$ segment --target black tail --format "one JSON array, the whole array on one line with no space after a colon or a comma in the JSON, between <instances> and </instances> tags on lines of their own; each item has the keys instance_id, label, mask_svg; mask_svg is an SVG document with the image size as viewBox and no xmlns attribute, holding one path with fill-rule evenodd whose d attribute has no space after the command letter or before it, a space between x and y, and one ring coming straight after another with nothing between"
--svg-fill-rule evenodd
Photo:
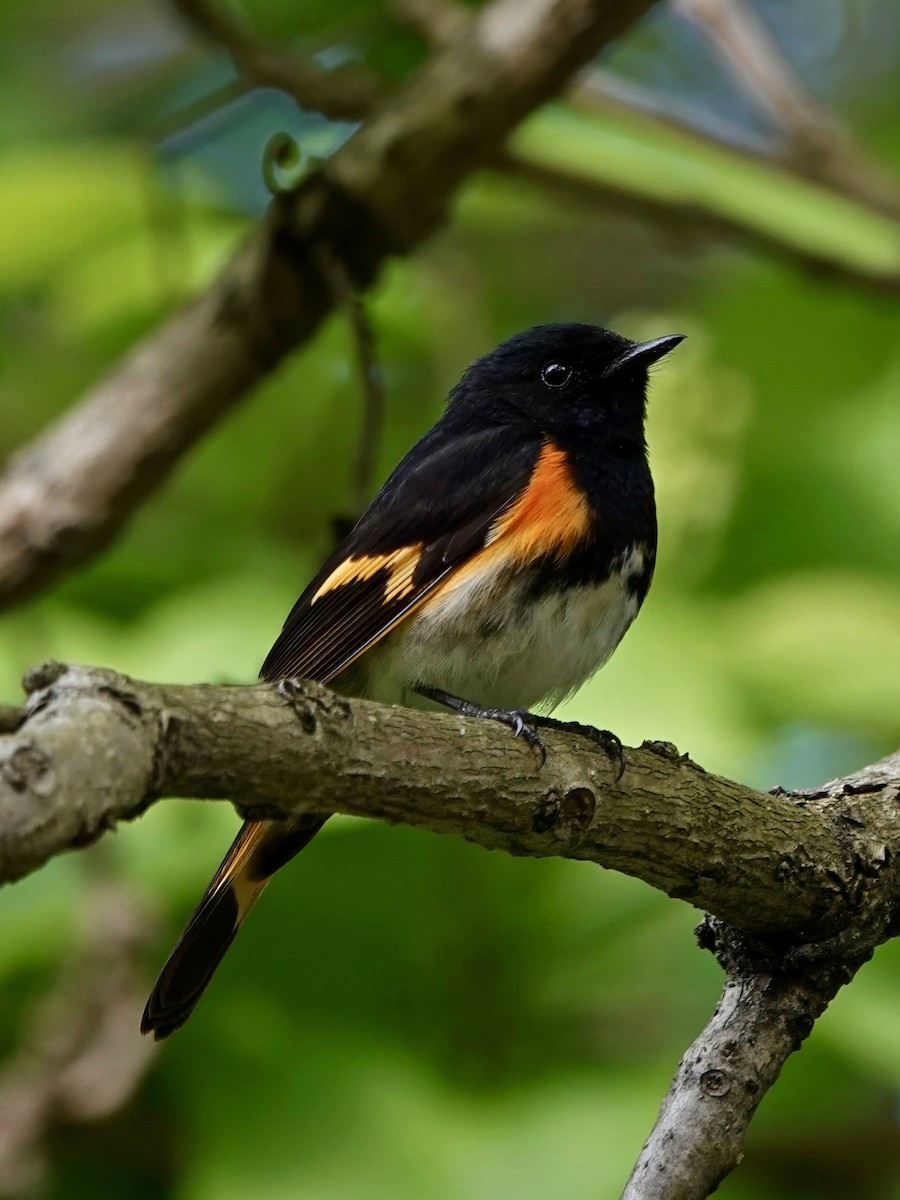
<instances>
[{"instance_id":1,"label":"black tail","mask_svg":"<svg viewBox=\"0 0 900 1200\"><path fill-rule=\"evenodd\" d=\"M239 928L274 872L308 844L328 818L324 815L311 814L286 822L245 822L157 979L145 1008L141 1024L142 1033L152 1032L156 1041L167 1037L187 1020L202 995Z\"/></svg>"}]
</instances>

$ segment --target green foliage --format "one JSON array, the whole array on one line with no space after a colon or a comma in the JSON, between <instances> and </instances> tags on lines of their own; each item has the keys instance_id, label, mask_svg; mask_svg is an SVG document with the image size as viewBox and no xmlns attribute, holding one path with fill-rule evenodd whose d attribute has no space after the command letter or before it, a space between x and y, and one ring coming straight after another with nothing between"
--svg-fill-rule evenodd
<instances>
[{"instance_id":1,"label":"green foliage","mask_svg":"<svg viewBox=\"0 0 900 1200\"><path fill-rule=\"evenodd\" d=\"M338 819L267 894L188 1028L165 1046L143 1090L121 1116L55 1138L53 1198L101 1195L217 1200L588 1197L617 1196L682 1051L715 1003L719 971L691 940L696 914L632 881L579 864L512 860L425 834ZM675 239L629 215L565 204L528 185L480 178L461 195L455 221L413 261L394 264L371 297L390 406L378 476L429 426L462 367L505 335L530 323L580 317L637 337L684 331L690 338L653 378L649 436L659 494L662 543L657 578L644 612L609 666L567 705L566 715L612 727L627 740L669 739L709 768L761 786L810 784L867 762L900 743L900 424L896 302L698 237ZM141 47L160 16L82 0L77 6L8 4L0 10L0 452L10 454L215 271L245 227L235 183L257 180L260 148L236 118L154 161L151 139L160 110L198 78L196 60L175 42L155 54ZM45 657L89 661L165 681L252 680L295 595L330 546L332 520L347 513L361 402L347 327L338 317L195 450L105 557L0 624L1 698L13 702L22 670ZM742 1170L720 1190L723 1198L884 1197L900 1186L892 1117L900 1073L896 1012L900 951L889 945L835 1003L760 1112ZM515 139L519 152L672 201L702 198L725 215L842 266L897 270L897 229L848 202L630 120L586 117L556 106L538 115ZM24 1035L29 1011L78 937L76 916L93 869L90 854L58 861L0 896L0 1044L10 1052ZM148 982L227 844L236 820L223 806L165 803L116 836L112 856L159 921L158 943L146 963ZM422 44L375 5L267 3L245 6L260 31L318 49L336 46L402 79L421 59ZM24 52L48 32L49 14L67 18L51 47L68 69L57 76ZM897 117L874 115L865 134L900 161ZM135 54L134 78L92 70L106 48Z\"/></svg>"},{"instance_id":2,"label":"green foliage","mask_svg":"<svg viewBox=\"0 0 900 1200\"><path fill-rule=\"evenodd\" d=\"M851 269L862 268L889 276L900 270L900 247L894 222L866 208L752 158L704 143L695 137L636 115L584 113L563 105L549 105L523 124L513 137L511 146L538 164L574 172L596 182L635 193L637 199L661 200L738 224L746 232Z\"/></svg>"}]
</instances>

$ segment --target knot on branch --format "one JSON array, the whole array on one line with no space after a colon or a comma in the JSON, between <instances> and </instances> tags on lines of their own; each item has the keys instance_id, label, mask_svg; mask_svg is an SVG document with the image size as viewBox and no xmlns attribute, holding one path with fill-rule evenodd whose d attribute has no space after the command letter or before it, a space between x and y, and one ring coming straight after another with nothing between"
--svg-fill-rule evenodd
<instances>
[{"instance_id":1,"label":"knot on branch","mask_svg":"<svg viewBox=\"0 0 900 1200\"><path fill-rule=\"evenodd\" d=\"M832 995L849 980L872 955L876 946L891 934L881 923L862 928L855 926L842 930L833 936L804 942L799 934L795 940L784 935L769 938L750 935L708 914L696 930L699 947L712 951L730 980L766 976L782 981L804 982L816 991Z\"/></svg>"},{"instance_id":2,"label":"knot on branch","mask_svg":"<svg viewBox=\"0 0 900 1200\"><path fill-rule=\"evenodd\" d=\"M712 1068L703 1072L700 1077L700 1089L704 1094L713 1098L722 1098L730 1092L732 1084L732 1080L728 1072L720 1068Z\"/></svg>"},{"instance_id":3,"label":"knot on branch","mask_svg":"<svg viewBox=\"0 0 900 1200\"><path fill-rule=\"evenodd\" d=\"M277 694L285 700L295 713L304 732L311 735L317 731L321 720L331 720L350 721L353 717L352 709L347 701L324 686L314 682L292 678L288 678L278 682L275 688Z\"/></svg>"},{"instance_id":4,"label":"knot on branch","mask_svg":"<svg viewBox=\"0 0 900 1200\"><path fill-rule=\"evenodd\" d=\"M552 791L535 804L532 819L532 828L536 834L552 833L552 842L573 848L580 843L593 821L596 809L596 796L593 790L585 785L577 785L565 791L561 796Z\"/></svg>"},{"instance_id":5,"label":"knot on branch","mask_svg":"<svg viewBox=\"0 0 900 1200\"><path fill-rule=\"evenodd\" d=\"M19 793L31 792L35 796L46 798L54 794L57 786L57 775L48 756L31 743L25 742L16 746L8 757L0 761L0 775L13 791Z\"/></svg>"},{"instance_id":6,"label":"knot on branch","mask_svg":"<svg viewBox=\"0 0 900 1200\"><path fill-rule=\"evenodd\" d=\"M30 696L34 693L50 687L60 679L67 671L67 666L54 660L48 660L29 669L23 677L22 684L24 691Z\"/></svg>"},{"instance_id":7,"label":"knot on branch","mask_svg":"<svg viewBox=\"0 0 900 1200\"><path fill-rule=\"evenodd\" d=\"M691 759L688 753L680 753L677 747L671 742L659 740L645 739L642 743L641 748L669 762L685 764L702 774L706 774L705 769Z\"/></svg>"}]
</instances>

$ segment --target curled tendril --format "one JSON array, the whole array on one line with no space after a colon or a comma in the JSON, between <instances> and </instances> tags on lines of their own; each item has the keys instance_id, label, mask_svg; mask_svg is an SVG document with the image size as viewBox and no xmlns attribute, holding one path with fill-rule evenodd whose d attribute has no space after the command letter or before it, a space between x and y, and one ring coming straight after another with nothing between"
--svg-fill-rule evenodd
<instances>
[{"instance_id":1,"label":"curled tendril","mask_svg":"<svg viewBox=\"0 0 900 1200\"><path fill-rule=\"evenodd\" d=\"M297 184L301 176L302 152L299 143L289 134L282 131L270 136L264 147L262 161L262 174L265 185L272 196L276 196L292 190Z\"/></svg>"}]
</instances>

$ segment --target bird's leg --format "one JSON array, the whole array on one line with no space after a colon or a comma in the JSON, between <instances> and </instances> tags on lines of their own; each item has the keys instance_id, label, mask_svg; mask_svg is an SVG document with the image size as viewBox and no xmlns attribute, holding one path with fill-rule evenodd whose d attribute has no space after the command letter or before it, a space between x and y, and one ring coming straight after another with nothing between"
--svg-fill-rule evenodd
<instances>
[{"instance_id":1,"label":"bird's leg","mask_svg":"<svg viewBox=\"0 0 900 1200\"><path fill-rule=\"evenodd\" d=\"M420 685L413 689L419 694L449 708L463 716L480 717L501 722L512 728L515 735L524 737L527 744L539 752L542 766L546 759L546 746L536 729L549 728L569 732L585 738L601 748L615 767L617 782L624 772L624 755L621 741L614 733L572 721L564 721L523 710L509 710L483 706L430 686Z\"/></svg>"},{"instance_id":2,"label":"bird's leg","mask_svg":"<svg viewBox=\"0 0 900 1200\"><path fill-rule=\"evenodd\" d=\"M546 759L546 746L535 728L536 721L534 715L524 710L509 710L500 708L483 706L430 686L418 685L413 690L419 694L464 716L476 717L497 721L510 727L516 736L522 736L528 745L539 752L542 767Z\"/></svg>"}]
</instances>

